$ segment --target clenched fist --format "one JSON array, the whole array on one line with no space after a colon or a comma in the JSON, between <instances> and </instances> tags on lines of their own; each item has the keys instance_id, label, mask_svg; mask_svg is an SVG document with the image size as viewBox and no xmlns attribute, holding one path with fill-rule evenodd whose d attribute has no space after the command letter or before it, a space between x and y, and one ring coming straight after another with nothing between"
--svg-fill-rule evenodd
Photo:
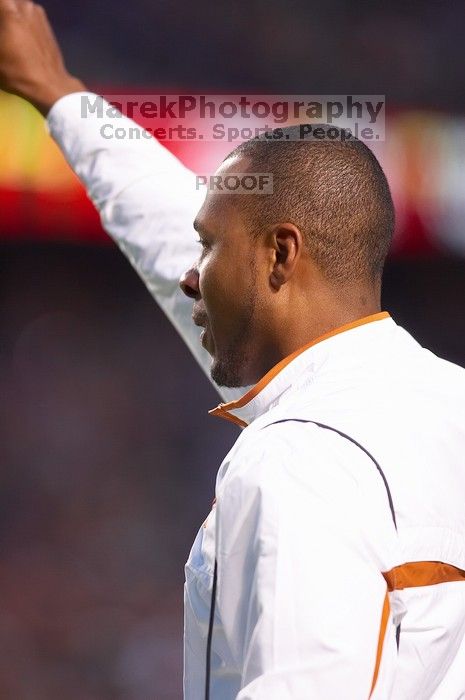
<instances>
[{"instance_id":1,"label":"clenched fist","mask_svg":"<svg viewBox=\"0 0 465 700\"><path fill-rule=\"evenodd\" d=\"M24 98L36 107L45 116L53 104L62 96L85 89L83 83L78 79L70 75L65 66L61 51L43 8L29 0L0 0L0 88Z\"/></svg>"}]
</instances>

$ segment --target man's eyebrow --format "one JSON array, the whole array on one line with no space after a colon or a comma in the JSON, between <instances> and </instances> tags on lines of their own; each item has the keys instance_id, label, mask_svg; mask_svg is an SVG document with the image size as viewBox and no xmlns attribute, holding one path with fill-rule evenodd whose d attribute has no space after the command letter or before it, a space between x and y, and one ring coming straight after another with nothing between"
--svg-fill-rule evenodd
<instances>
[{"instance_id":1,"label":"man's eyebrow","mask_svg":"<svg viewBox=\"0 0 465 700\"><path fill-rule=\"evenodd\" d=\"M208 231L207 230L198 219L195 219L193 223L193 228L200 234L202 234L206 236L210 235Z\"/></svg>"}]
</instances>

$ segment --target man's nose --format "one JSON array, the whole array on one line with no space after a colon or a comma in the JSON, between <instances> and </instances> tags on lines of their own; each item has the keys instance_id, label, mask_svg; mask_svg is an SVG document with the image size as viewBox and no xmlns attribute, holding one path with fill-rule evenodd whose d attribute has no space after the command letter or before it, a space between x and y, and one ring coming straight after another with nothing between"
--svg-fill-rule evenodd
<instances>
[{"instance_id":1,"label":"man's nose","mask_svg":"<svg viewBox=\"0 0 465 700\"><path fill-rule=\"evenodd\" d=\"M199 275L198 270L196 265L194 265L185 272L184 272L180 279L179 283L180 287L186 296L197 300L200 296L199 283Z\"/></svg>"}]
</instances>

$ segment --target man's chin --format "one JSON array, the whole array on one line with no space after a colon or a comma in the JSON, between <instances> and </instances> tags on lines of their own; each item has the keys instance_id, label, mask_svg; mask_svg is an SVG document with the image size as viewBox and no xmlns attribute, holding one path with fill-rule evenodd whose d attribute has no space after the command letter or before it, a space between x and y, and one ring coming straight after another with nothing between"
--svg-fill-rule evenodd
<instances>
[{"instance_id":1,"label":"man's chin","mask_svg":"<svg viewBox=\"0 0 465 700\"><path fill-rule=\"evenodd\" d=\"M212 355L212 364L210 370L210 374L212 379L218 386L228 388L242 388L248 386L241 374L239 367L235 367L232 365L223 363L217 360Z\"/></svg>"}]
</instances>

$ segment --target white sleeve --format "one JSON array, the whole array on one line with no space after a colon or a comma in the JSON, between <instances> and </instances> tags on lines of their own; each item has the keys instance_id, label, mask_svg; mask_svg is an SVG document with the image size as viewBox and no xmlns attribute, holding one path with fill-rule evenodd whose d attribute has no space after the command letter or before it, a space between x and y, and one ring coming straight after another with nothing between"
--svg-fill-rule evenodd
<instances>
[{"instance_id":1,"label":"white sleeve","mask_svg":"<svg viewBox=\"0 0 465 700\"><path fill-rule=\"evenodd\" d=\"M191 322L192 302L181 291L178 285L180 276L198 258L199 250L192 224L206 193L196 188L195 175L155 139L142 136L138 127L140 138L105 138L110 132L101 128L109 124L127 131L137 125L123 116L107 116L105 110L108 103L91 93L75 93L59 99L49 112L47 119L48 129L74 171L80 179L100 214L103 226L128 258L209 377L210 358L199 342L199 329ZM105 116L86 110L85 117L81 113L83 99L101 100ZM241 391L217 389L226 401L237 398Z\"/></svg>"},{"instance_id":2,"label":"white sleeve","mask_svg":"<svg viewBox=\"0 0 465 700\"><path fill-rule=\"evenodd\" d=\"M236 666L242 673L241 689L236 700L354 700L390 697L396 662L395 630L390 611L386 584L381 572L395 563L396 535L381 479L363 453L357 454L357 448L332 435L318 435L301 450L302 430L288 424L268 428L249 446L233 458L224 481L217 491L217 511L218 611ZM358 482L352 464L363 475ZM375 674L377 658L381 659L379 674ZM376 675L375 691L370 692Z\"/></svg>"}]
</instances>

